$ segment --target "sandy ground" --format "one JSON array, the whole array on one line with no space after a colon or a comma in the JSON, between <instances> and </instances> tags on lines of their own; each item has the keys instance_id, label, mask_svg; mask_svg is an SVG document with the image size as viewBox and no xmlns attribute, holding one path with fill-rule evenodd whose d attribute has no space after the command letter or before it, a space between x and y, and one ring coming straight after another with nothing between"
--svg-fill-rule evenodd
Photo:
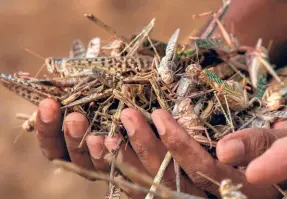
<instances>
[{"instance_id":1,"label":"sandy ground","mask_svg":"<svg viewBox=\"0 0 287 199\"><path fill-rule=\"evenodd\" d=\"M139 32L154 16L156 20L156 25L151 37L166 41L176 28L181 28L180 40L184 40L192 31L198 29L206 18L193 21L191 15L217 9L220 1L210 0L167 0L163 1L141 0L134 1L122 0L96 0L92 1L58 0L28 0L24 1L16 0L0 0L0 72L7 73L13 73L19 71L30 71L34 76L44 62L42 60L24 51L27 48L45 57L52 56L60 57L67 56L71 43L75 39L80 39L86 43L95 36L100 36L102 40L109 41L112 35L110 35L83 17L84 13L93 13L117 30L119 34L129 37L133 34ZM15 138L21 133L20 122L15 119L15 114L19 112L32 113L35 107L28 102L0 87L0 172L0 197L10 199L36 199L40 198L45 199L51 198L56 199L64 198L75 199L103 198L105 184L101 182L90 182L76 175L59 171L43 157L33 134L24 133L14 144Z\"/></svg>"}]
</instances>

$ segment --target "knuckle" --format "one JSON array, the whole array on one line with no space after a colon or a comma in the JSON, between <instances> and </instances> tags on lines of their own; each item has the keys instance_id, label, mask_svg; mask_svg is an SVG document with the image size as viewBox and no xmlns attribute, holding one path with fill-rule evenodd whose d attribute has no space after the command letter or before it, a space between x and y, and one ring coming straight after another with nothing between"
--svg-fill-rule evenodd
<instances>
[{"instance_id":1,"label":"knuckle","mask_svg":"<svg viewBox=\"0 0 287 199\"><path fill-rule=\"evenodd\" d=\"M86 146L82 147L81 146L80 148L78 143L75 143L71 144L71 143L68 145L67 146L69 153L78 154L84 154L88 152L88 150Z\"/></svg>"},{"instance_id":2,"label":"knuckle","mask_svg":"<svg viewBox=\"0 0 287 199\"><path fill-rule=\"evenodd\" d=\"M214 184L210 181L197 174L194 174L193 178L192 176L192 180L197 187L204 190L209 190L213 185Z\"/></svg>"},{"instance_id":3,"label":"knuckle","mask_svg":"<svg viewBox=\"0 0 287 199\"><path fill-rule=\"evenodd\" d=\"M182 144L183 143L180 137L181 136L176 136L180 134L177 133L177 130L172 130L176 132L169 133L171 134L167 137L167 138L165 142L165 143L170 150L176 151Z\"/></svg>"},{"instance_id":4,"label":"knuckle","mask_svg":"<svg viewBox=\"0 0 287 199\"><path fill-rule=\"evenodd\" d=\"M146 148L147 147L145 147L141 144L133 144L133 147L136 152L137 156L143 161L145 161L148 157L148 152Z\"/></svg>"},{"instance_id":5,"label":"knuckle","mask_svg":"<svg viewBox=\"0 0 287 199\"><path fill-rule=\"evenodd\" d=\"M252 149L255 153L255 155L260 155L264 152L271 146L275 139L276 139L274 135L271 134L266 131L262 130L260 130L256 132L256 134L255 139L252 139L251 145Z\"/></svg>"},{"instance_id":6,"label":"knuckle","mask_svg":"<svg viewBox=\"0 0 287 199\"><path fill-rule=\"evenodd\" d=\"M203 174L213 179L215 179L214 175L215 175L217 171L214 169L217 168L216 163L217 162L213 159L209 159L211 160L203 160L199 163L190 167L190 168L185 169L185 170L188 175L192 180L195 185L199 188L203 189L204 190L210 190L213 185L213 183L209 180L205 178L201 175L198 172L198 171Z\"/></svg>"}]
</instances>

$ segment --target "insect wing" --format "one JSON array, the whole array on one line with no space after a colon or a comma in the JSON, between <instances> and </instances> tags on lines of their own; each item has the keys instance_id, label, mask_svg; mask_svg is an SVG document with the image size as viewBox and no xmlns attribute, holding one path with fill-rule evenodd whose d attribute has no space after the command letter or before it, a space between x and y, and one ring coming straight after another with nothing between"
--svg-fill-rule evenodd
<instances>
[{"instance_id":1,"label":"insect wing","mask_svg":"<svg viewBox=\"0 0 287 199\"><path fill-rule=\"evenodd\" d=\"M94 38L89 42L87 51L86 56L88 58L94 58L99 56L101 44L101 41L99 37L96 37Z\"/></svg>"},{"instance_id":2,"label":"insect wing","mask_svg":"<svg viewBox=\"0 0 287 199\"><path fill-rule=\"evenodd\" d=\"M73 41L71 50L70 51L70 56L68 57L73 58L80 58L85 57L86 51L85 47L82 41L80 40L76 40L74 41Z\"/></svg>"},{"instance_id":3,"label":"insect wing","mask_svg":"<svg viewBox=\"0 0 287 199\"><path fill-rule=\"evenodd\" d=\"M181 29L177 29L170 38L167 45L166 49L166 53L165 57L166 56L168 60L171 60L172 59L174 54L175 48L178 38L180 30Z\"/></svg>"}]
</instances>

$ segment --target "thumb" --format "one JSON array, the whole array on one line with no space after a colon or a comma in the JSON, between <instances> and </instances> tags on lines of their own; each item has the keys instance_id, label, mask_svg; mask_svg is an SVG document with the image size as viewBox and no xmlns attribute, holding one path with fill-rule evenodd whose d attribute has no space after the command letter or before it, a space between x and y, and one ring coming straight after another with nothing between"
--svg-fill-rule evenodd
<instances>
[{"instance_id":1,"label":"thumb","mask_svg":"<svg viewBox=\"0 0 287 199\"><path fill-rule=\"evenodd\" d=\"M258 157L264 153L272 144L274 142L278 139L287 136L287 132L286 129L261 129L245 129L228 135L223 138L218 142L216 151L218 159L222 162L226 164L234 165L239 166L245 166L254 159Z\"/></svg>"},{"instance_id":2,"label":"thumb","mask_svg":"<svg viewBox=\"0 0 287 199\"><path fill-rule=\"evenodd\" d=\"M287 179L287 137L278 140L274 142L270 149L269 149L262 155L251 162L248 166L246 170L246 175L247 179L250 183L263 184L276 184L282 182Z\"/></svg>"}]
</instances>

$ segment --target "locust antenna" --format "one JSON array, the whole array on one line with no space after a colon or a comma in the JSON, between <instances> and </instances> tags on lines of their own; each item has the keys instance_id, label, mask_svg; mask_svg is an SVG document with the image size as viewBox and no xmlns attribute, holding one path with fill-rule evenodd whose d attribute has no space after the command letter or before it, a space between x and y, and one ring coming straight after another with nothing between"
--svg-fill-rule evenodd
<instances>
[{"instance_id":1,"label":"locust antenna","mask_svg":"<svg viewBox=\"0 0 287 199\"><path fill-rule=\"evenodd\" d=\"M42 56L32 51L27 48L27 49L24 50L31 54L37 57L38 58L42 59L40 60L44 60L46 59ZM35 77L36 79L40 73L43 69L46 64L45 62L40 68L36 74Z\"/></svg>"},{"instance_id":2,"label":"locust antenna","mask_svg":"<svg viewBox=\"0 0 287 199\"><path fill-rule=\"evenodd\" d=\"M32 51L27 48L27 49L24 50L31 54L43 60L44 60L46 59L42 56Z\"/></svg>"}]
</instances>

